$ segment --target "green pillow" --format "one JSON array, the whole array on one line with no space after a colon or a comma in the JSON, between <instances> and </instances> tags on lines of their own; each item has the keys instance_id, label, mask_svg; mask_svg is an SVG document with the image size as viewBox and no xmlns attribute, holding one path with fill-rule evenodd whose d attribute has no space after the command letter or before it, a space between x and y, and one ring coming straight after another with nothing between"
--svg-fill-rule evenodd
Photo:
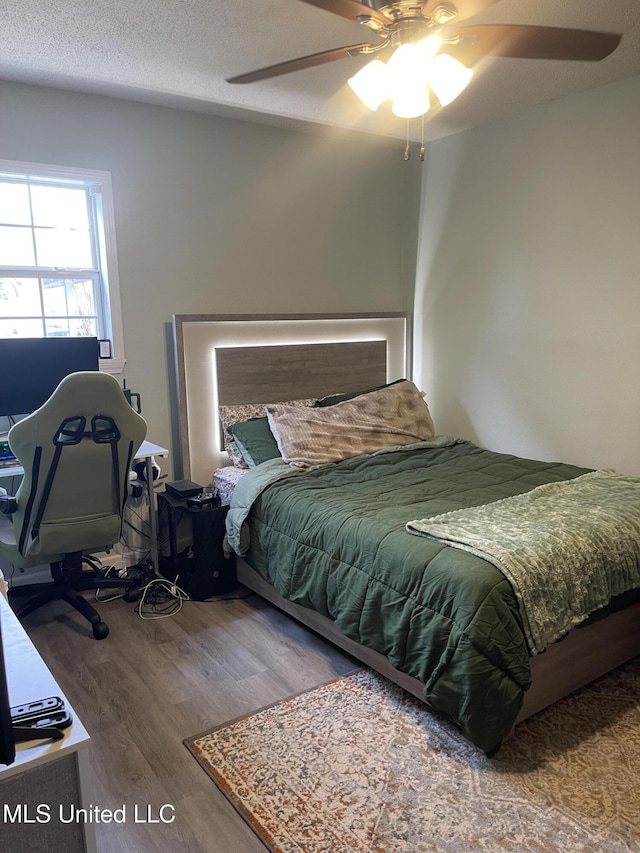
<instances>
[{"instance_id":1,"label":"green pillow","mask_svg":"<svg viewBox=\"0 0 640 853\"><path fill-rule=\"evenodd\" d=\"M267 417L260 417L234 423L229 426L229 431L232 435L242 455L249 467L253 467L265 461L281 456L276 440L271 431Z\"/></svg>"},{"instance_id":2,"label":"green pillow","mask_svg":"<svg viewBox=\"0 0 640 853\"><path fill-rule=\"evenodd\" d=\"M398 382L404 381L402 378L389 383L370 389L360 391L341 393L330 395L316 401L315 407L323 407L332 406L341 402L353 399L356 397L371 393L396 384Z\"/></svg>"}]
</instances>

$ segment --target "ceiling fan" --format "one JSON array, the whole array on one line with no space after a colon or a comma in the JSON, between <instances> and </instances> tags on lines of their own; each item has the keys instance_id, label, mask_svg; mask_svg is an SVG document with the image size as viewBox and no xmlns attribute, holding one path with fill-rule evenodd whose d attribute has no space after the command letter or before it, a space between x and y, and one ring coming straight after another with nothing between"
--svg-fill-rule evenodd
<instances>
[{"instance_id":1,"label":"ceiling fan","mask_svg":"<svg viewBox=\"0 0 640 853\"><path fill-rule=\"evenodd\" d=\"M349 57L376 54L388 48L394 49L387 65L376 59L362 68L347 82L370 109L376 109L386 98L392 98L392 111L401 118L411 118L425 114L430 107L429 92L434 92L442 107L451 102L467 85L473 72L468 66L485 56L551 60L600 61L613 52L622 40L620 34L530 25L459 24L494 5L498 0L395 0L301 0L306 3L361 24L369 29L379 39L373 43L360 43L332 49L286 61L228 78L227 82L237 84L256 82Z\"/></svg>"}]
</instances>

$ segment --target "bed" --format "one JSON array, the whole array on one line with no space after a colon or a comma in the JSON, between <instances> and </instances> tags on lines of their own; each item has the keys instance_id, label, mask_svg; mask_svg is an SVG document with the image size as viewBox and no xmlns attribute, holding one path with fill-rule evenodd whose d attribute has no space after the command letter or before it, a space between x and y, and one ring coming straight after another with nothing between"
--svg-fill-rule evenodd
<instances>
[{"instance_id":1,"label":"bed","mask_svg":"<svg viewBox=\"0 0 640 853\"><path fill-rule=\"evenodd\" d=\"M496 567L479 556L409 532L406 522L533 492L549 483L580 482L590 472L574 466L528 460L491 452L455 437L419 435L414 441L311 468L293 467L272 456L232 477L229 540L238 552L238 579L243 584L406 689L455 722L475 745L493 755L517 723L640 652L640 607L636 588L618 591L609 605L534 655L529 648L514 587ZM322 398L326 410L350 404L342 397L326 400L334 391L374 397L390 378L385 347L361 341L354 349L355 373L350 373L351 354L340 349L340 377L329 376L327 352L317 345L307 345L304 353L286 346L244 347L216 361L219 376L217 404L228 432L238 406L268 405L269 411L297 418L291 408L278 409L275 403L296 400L299 407L318 406L314 401ZM257 410L246 410L238 422L246 421ZM238 392L237 370L244 379ZM241 428L237 437L248 438Z\"/></svg>"}]
</instances>

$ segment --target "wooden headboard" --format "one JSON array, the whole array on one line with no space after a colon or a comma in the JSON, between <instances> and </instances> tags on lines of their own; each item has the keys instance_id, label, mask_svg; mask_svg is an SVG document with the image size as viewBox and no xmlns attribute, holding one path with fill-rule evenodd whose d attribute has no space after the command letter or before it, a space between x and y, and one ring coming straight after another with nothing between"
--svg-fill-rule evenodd
<instances>
[{"instance_id":1,"label":"wooden headboard","mask_svg":"<svg viewBox=\"0 0 640 853\"><path fill-rule=\"evenodd\" d=\"M325 396L339 389L364 390L386 382L386 340L340 343L322 343L220 348L216 354L219 405L231 405L252 402L262 403Z\"/></svg>"},{"instance_id":2,"label":"wooden headboard","mask_svg":"<svg viewBox=\"0 0 640 853\"><path fill-rule=\"evenodd\" d=\"M173 323L176 371L178 449L174 449L174 469L176 476L192 479L202 485L208 485L215 469L229 463L221 447L217 406L251 403L265 403L324 396L334 393L365 390L409 375L409 318L407 314L394 313L375 315L175 315Z\"/></svg>"}]
</instances>

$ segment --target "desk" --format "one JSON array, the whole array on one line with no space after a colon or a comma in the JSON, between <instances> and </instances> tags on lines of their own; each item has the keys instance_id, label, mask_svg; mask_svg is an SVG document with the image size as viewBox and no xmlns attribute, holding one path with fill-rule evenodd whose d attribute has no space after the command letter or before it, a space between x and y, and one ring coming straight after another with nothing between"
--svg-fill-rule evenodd
<instances>
[{"instance_id":1,"label":"desk","mask_svg":"<svg viewBox=\"0 0 640 853\"><path fill-rule=\"evenodd\" d=\"M2 841L4 850L38 851L49 848L55 837L59 849L91 852L96 850L94 828L91 823L65 824L58 821L61 804L68 816L70 804L84 809L91 804L88 757L89 735L6 601L0 595L0 614L9 697L12 706L59 695L73 714L73 722L60 741L34 741L16 744L16 760L11 766L0 765L0 797L13 813L18 804L23 804L22 821L2 823ZM31 819L35 814L35 807L40 804L49 804L51 819L47 824L24 821L25 807Z\"/></svg>"},{"instance_id":2,"label":"desk","mask_svg":"<svg viewBox=\"0 0 640 853\"><path fill-rule=\"evenodd\" d=\"M133 459L138 461L145 460L145 477L149 502L150 524L150 546L152 567L155 575L159 577L158 539L157 503L153 483L153 469L152 456L168 456L168 449L144 440ZM18 464L7 466L0 466L0 479L23 475L23 467Z\"/></svg>"}]
</instances>

